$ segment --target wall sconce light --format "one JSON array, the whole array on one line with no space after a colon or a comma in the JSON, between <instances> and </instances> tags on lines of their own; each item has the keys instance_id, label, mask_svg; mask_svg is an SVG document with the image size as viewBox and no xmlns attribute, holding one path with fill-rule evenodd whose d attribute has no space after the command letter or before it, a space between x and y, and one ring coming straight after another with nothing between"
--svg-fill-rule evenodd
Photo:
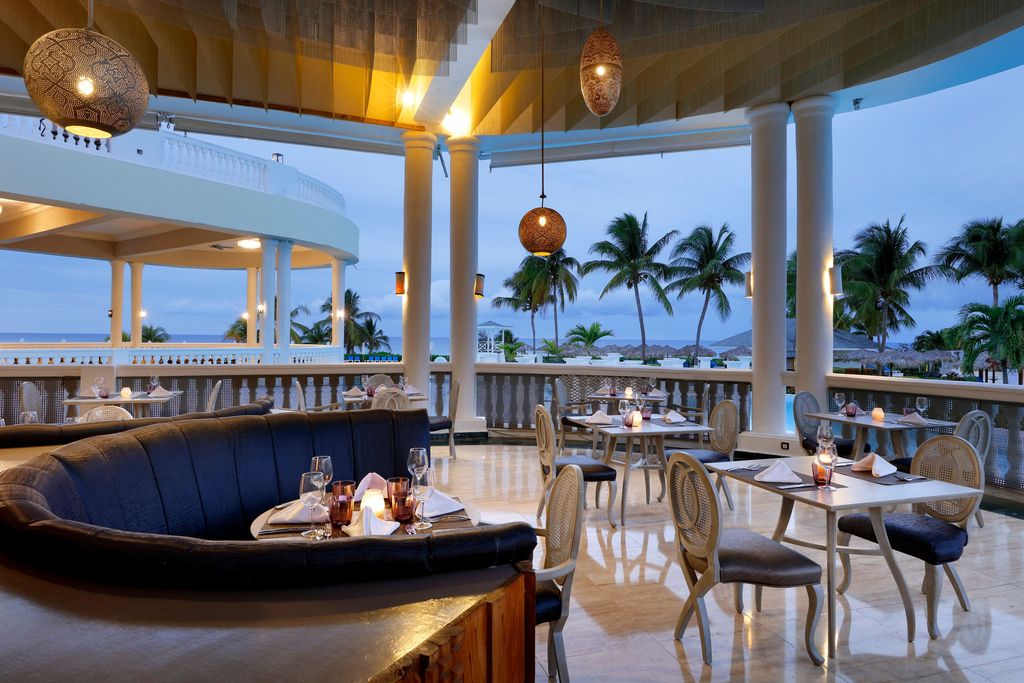
<instances>
[{"instance_id":1,"label":"wall sconce light","mask_svg":"<svg viewBox=\"0 0 1024 683\"><path fill-rule=\"evenodd\" d=\"M401 296L406 294L406 275L404 271L397 271L395 274L395 295Z\"/></svg>"},{"instance_id":2,"label":"wall sconce light","mask_svg":"<svg viewBox=\"0 0 1024 683\"><path fill-rule=\"evenodd\" d=\"M747 271L745 274L745 297L749 299L753 299L753 275L752 271Z\"/></svg>"},{"instance_id":3,"label":"wall sconce light","mask_svg":"<svg viewBox=\"0 0 1024 683\"><path fill-rule=\"evenodd\" d=\"M484 293L485 275L477 273L475 277L474 286L474 294L477 299L484 299Z\"/></svg>"},{"instance_id":4,"label":"wall sconce light","mask_svg":"<svg viewBox=\"0 0 1024 683\"><path fill-rule=\"evenodd\" d=\"M249 315L248 311L243 311L241 314L241 318L244 320L248 321L249 319Z\"/></svg>"},{"instance_id":5,"label":"wall sconce light","mask_svg":"<svg viewBox=\"0 0 1024 683\"><path fill-rule=\"evenodd\" d=\"M841 299L845 297L843 286L841 266L837 264L828 269L829 281L829 293L836 299Z\"/></svg>"},{"instance_id":6,"label":"wall sconce light","mask_svg":"<svg viewBox=\"0 0 1024 683\"><path fill-rule=\"evenodd\" d=\"M143 309L139 311L139 314L140 318L145 319L148 315L147 311Z\"/></svg>"},{"instance_id":7,"label":"wall sconce light","mask_svg":"<svg viewBox=\"0 0 1024 683\"><path fill-rule=\"evenodd\" d=\"M342 308L337 311L337 318L340 320L344 320L346 316L345 309Z\"/></svg>"}]
</instances>

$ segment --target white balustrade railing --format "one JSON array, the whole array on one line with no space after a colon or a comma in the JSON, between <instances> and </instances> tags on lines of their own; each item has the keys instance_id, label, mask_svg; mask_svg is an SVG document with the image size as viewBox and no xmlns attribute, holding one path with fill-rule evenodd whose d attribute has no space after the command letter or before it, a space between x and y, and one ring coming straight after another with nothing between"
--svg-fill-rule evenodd
<instances>
[{"instance_id":1,"label":"white balustrade railing","mask_svg":"<svg viewBox=\"0 0 1024 683\"><path fill-rule=\"evenodd\" d=\"M295 168L167 130L151 131L136 130L114 140L105 140L97 151L95 145L87 146L73 136L66 137L60 128L56 137L52 135L50 122L36 117L0 113L0 133L85 153L100 154L126 162L139 164L262 192L271 193L341 214L347 210L343 194L317 179L297 172Z\"/></svg>"},{"instance_id":2,"label":"white balustrade railing","mask_svg":"<svg viewBox=\"0 0 1024 683\"><path fill-rule=\"evenodd\" d=\"M65 345L55 345L42 347L22 346L0 349L0 366L59 366L112 365L121 366L144 365L253 365L264 362L262 348L233 344L209 345L153 345L147 344L141 347L126 347L114 348L99 346L92 347ZM289 348L286 360L283 351L276 349L270 353L269 364L316 364L335 363L341 360L342 351L338 347L302 345Z\"/></svg>"}]
</instances>

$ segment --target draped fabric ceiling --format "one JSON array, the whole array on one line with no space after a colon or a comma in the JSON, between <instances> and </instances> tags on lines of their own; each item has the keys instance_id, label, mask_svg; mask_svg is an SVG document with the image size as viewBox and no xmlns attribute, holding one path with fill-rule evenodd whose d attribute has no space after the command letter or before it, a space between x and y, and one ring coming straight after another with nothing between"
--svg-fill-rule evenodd
<instances>
[{"instance_id":1,"label":"draped fabric ceiling","mask_svg":"<svg viewBox=\"0 0 1024 683\"><path fill-rule=\"evenodd\" d=\"M542 26L548 67L545 79L549 131L628 126L731 110L755 104L838 90L892 75L950 56L1024 25L1024 0L515 0L498 27L481 38L488 43L454 103L465 108L473 133L487 135L535 132L540 126L538 53ZM96 0L96 27L128 48L140 61L157 98L180 97L402 127L435 129L438 121L418 121L415 101L438 79L446 79L485 5L499 0ZM0 3L0 72L20 76L25 50L39 35L57 27L85 25L85 0L19 0ZM590 115L579 93L578 55L587 35L600 24L608 28L622 45L624 81L619 105L603 120Z\"/></svg>"}]
</instances>

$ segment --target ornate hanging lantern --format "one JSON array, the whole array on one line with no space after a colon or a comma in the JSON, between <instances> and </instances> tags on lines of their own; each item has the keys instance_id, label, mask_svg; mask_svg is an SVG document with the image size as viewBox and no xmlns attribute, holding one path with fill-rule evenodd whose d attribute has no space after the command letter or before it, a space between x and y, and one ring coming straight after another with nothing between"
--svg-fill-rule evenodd
<instances>
[{"instance_id":1,"label":"ornate hanging lantern","mask_svg":"<svg viewBox=\"0 0 1024 683\"><path fill-rule=\"evenodd\" d=\"M147 109L149 92L147 80L137 60L121 45L93 29L93 4L90 0L88 27L83 29L67 28L54 30L38 38L29 49L24 60L23 74L28 93L44 116L72 134L93 138L109 138L133 130Z\"/></svg>"},{"instance_id":2,"label":"ornate hanging lantern","mask_svg":"<svg viewBox=\"0 0 1024 683\"><path fill-rule=\"evenodd\" d=\"M545 153L545 107L544 84L544 34L542 29L540 35L541 50L540 54L541 108L541 181L540 206L529 210L522 218L519 225L519 238L522 245L531 253L537 256L546 257L563 246L566 238L566 224L564 218L556 210L543 206L546 198L544 181Z\"/></svg>"},{"instance_id":3,"label":"ornate hanging lantern","mask_svg":"<svg viewBox=\"0 0 1024 683\"><path fill-rule=\"evenodd\" d=\"M614 108L620 95L622 78L622 61L620 49L612 34L603 28L599 28L590 35L583 48L580 63L580 83L582 96L589 110L599 117L605 116Z\"/></svg>"}]
</instances>

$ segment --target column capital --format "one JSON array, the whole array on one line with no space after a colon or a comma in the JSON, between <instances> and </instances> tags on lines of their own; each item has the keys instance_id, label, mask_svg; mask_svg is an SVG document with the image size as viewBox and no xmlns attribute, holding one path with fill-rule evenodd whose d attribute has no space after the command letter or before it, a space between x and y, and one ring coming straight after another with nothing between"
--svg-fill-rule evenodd
<instances>
[{"instance_id":1,"label":"column capital","mask_svg":"<svg viewBox=\"0 0 1024 683\"><path fill-rule=\"evenodd\" d=\"M406 150L415 149L428 149L433 150L437 144L437 136L432 133L424 131L405 131L401 136Z\"/></svg>"},{"instance_id":2,"label":"column capital","mask_svg":"<svg viewBox=\"0 0 1024 683\"><path fill-rule=\"evenodd\" d=\"M816 117L832 117L837 109L838 99L831 95L815 95L793 102L791 106L794 117L794 119L798 121L805 118Z\"/></svg>"},{"instance_id":3,"label":"column capital","mask_svg":"<svg viewBox=\"0 0 1024 683\"><path fill-rule=\"evenodd\" d=\"M752 107L746 110L745 117L748 123L752 126L756 126L765 123L776 122L780 121L784 123L788 122L790 111L790 107L787 103L779 102L773 102Z\"/></svg>"},{"instance_id":4,"label":"column capital","mask_svg":"<svg viewBox=\"0 0 1024 683\"><path fill-rule=\"evenodd\" d=\"M475 136L466 136L462 137L447 138L446 145L450 153L471 153L475 154L479 152L480 144L479 138Z\"/></svg>"}]
</instances>

